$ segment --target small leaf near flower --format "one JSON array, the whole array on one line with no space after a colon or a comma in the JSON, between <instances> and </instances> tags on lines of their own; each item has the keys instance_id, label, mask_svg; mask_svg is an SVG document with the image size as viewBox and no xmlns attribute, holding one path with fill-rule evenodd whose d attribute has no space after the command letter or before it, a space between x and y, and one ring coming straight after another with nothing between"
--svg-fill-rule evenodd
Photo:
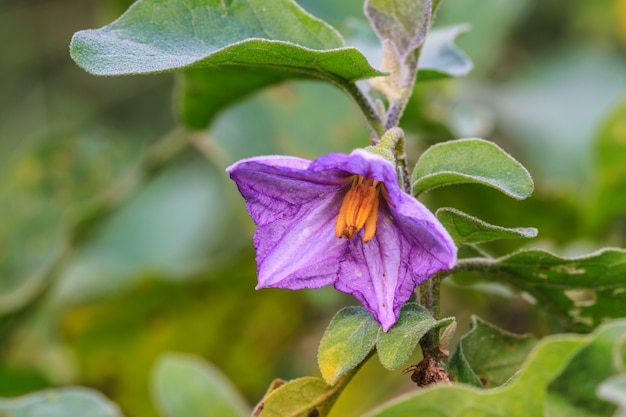
<instances>
[{"instance_id":1,"label":"small leaf near flower","mask_svg":"<svg viewBox=\"0 0 626 417\"><path fill-rule=\"evenodd\" d=\"M381 364L386 368L392 370L396 369L401 366L409 359L416 347L419 341L428 331L447 326L454 322L454 318L448 318L437 320L422 306L416 303L408 303L402 308L397 324L386 333L380 331L377 342L377 351Z\"/></svg>"},{"instance_id":2,"label":"small leaf near flower","mask_svg":"<svg viewBox=\"0 0 626 417\"><path fill-rule=\"evenodd\" d=\"M416 195L441 186L470 183L481 184L494 188L516 199L525 199L532 193L534 186L529 173L522 165L494 143L475 138L473 139L461 139L440 143L431 147L423 153L418 161L412 174L413 191Z\"/></svg>"},{"instance_id":3,"label":"small leaf near flower","mask_svg":"<svg viewBox=\"0 0 626 417\"><path fill-rule=\"evenodd\" d=\"M457 245L484 243L500 239L523 238L533 238L537 236L538 231L534 228L507 228L490 224L453 208L441 208L436 211L436 215L449 232Z\"/></svg>"},{"instance_id":4,"label":"small leaf near flower","mask_svg":"<svg viewBox=\"0 0 626 417\"><path fill-rule=\"evenodd\" d=\"M374 347L380 326L374 319L371 313L361 307L346 307L338 312L330 322L320 343L318 355L318 362L322 376L328 384L334 385L341 376L356 367L363 362Z\"/></svg>"}]
</instances>

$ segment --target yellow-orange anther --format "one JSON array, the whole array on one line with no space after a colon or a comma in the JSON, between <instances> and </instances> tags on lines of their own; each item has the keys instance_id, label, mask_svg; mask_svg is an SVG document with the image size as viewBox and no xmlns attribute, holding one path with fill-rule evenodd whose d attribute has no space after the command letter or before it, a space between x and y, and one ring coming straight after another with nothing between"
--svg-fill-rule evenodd
<instances>
[{"instance_id":1,"label":"yellow-orange anther","mask_svg":"<svg viewBox=\"0 0 626 417\"><path fill-rule=\"evenodd\" d=\"M365 231L363 237L363 243L367 243L372 240L374 236L376 231L376 227L378 216L379 199L377 197L374 202L370 213L366 221L365 226Z\"/></svg>"},{"instance_id":2,"label":"yellow-orange anther","mask_svg":"<svg viewBox=\"0 0 626 417\"><path fill-rule=\"evenodd\" d=\"M341 238L351 239L353 235L365 227L363 242L366 243L370 241L375 234L379 203L379 183L375 180L366 180L362 177L358 176L353 182L351 189L346 193L337 217L336 228L336 237Z\"/></svg>"}]
</instances>

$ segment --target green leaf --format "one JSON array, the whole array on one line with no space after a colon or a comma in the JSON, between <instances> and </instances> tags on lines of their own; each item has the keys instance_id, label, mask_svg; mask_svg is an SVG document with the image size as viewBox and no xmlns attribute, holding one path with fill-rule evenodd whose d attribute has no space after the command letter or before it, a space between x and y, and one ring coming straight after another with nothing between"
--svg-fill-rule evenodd
<instances>
[{"instance_id":1,"label":"green leaf","mask_svg":"<svg viewBox=\"0 0 626 417\"><path fill-rule=\"evenodd\" d=\"M501 417L554 416L576 416L573 410L560 410L553 408L555 386L563 389L558 392L565 394L569 400L576 399L582 389L588 390L581 400L590 398L596 391L596 385L606 373L606 365L612 361L615 349L620 346L626 332L626 320L620 320L603 326L591 335L558 335L546 337L538 342L528 356L518 376L505 385L488 390L483 390L462 384L437 386L426 390L422 390L383 406L371 413L367 417L404 417L419 415L431 417L455 417L478 416ZM587 386L579 386L579 381L585 378L593 382ZM611 409L607 407L602 415L608 416Z\"/></svg>"},{"instance_id":2,"label":"green leaf","mask_svg":"<svg viewBox=\"0 0 626 417\"><path fill-rule=\"evenodd\" d=\"M476 374L469 363L465 355L463 348L459 345L449 362L449 367L452 374L452 379L457 382L464 383L475 387L482 388L483 384L480 378Z\"/></svg>"},{"instance_id":3,"label":"green leaf","mask_svg":"<svg viewBox=\"0 0 626 417\"><path fill-rule=\"evenodd\" d=\"M594 333L594 337L592 341L576 353L566 368L549 384L546 411L549 416L588 417L597 417L610 415L615 406L602 401L596 396L597 387L605 380L619 372L622 365L621 355L619 351L622 341L626 335L626 321L622 320L603 327ZM615 362L618 357L620 363Z\"/></svg>"},{"instance_id":4,"label":"green leaf","mask_svg":"<svg viewBox=\"0 0 626 417\"><path fill-rule=\"evenodd\" d=\"M381 41L388 40L392 41L403 60L416 49L422 45L431 23L432 13L432 0L366 0L365 5L365 12Z\"/></svg>"},{"instance_id":5,"label":"green leaf","mask_svg":"<svg viewBox=\"0 0 626 417\"><path fill-rule=\"evenodd\" d=\"M163 417L194 417L198 416L215 417L244 417L249 415L249 408L228 379L215 368L208 363L196 357L174 354L168 354L161 357L155 366L152 378L152 389L153 397Z\"/></svg>"},{"instance_id":6,"label":"green leaf","mask_svg":"<svg viewBox=\"0 0 626 417\"><path fill-rule=\"evenodd\" d=\"M342 375L355 368L364 361L374 347L380 326L369 312L361 307L346 307L338 312L331 321L322 339L319 347L318 358L319 367L323 378L329 385L334 385Z\"/></svg>"},{"instance_id":7,"label":"green leaf","mask_svg":"<svg viewBox=\"0 0 626 417\"><path fill-rule=\"evenodd\" d=\"M460 49L454 43L457 37L461 34L469 30L469 26L464 24L439 28L439 27L430 30L421 52L419 63L418 82L428 80L451 77L459 77L467 74L473 69L473 64L469 57Z\"/></svg>"},{"instance_id":8,"label":"green leaf","mask_svg":"<svg viewBox=\"0 0 626 417\"><path fill-rule=\"evenodd\" d=\"M577 349L585 343L586 338L582 336L560 335L545 338L539 342L529 355L518 378L516 378L509 384L489 390L483 390L463 384L441 385L418 391L382 406L368 414L367 417L406 417L418 415L432 417L465 417L469 416L514 417L543 416L546 386L550 381L567 363Z\"/></svg>"},{"instance_id":9,"label":"green leaf","mask_svg":"<svg viewBox=\"0 0 626 417\"><path fill-rule=\"evenodd\" d=\"M407 303L401 310L398 320L394 326L385 333L380 329L378 333L378 337L376 345L380 362L386 368L392 370L396 369L406 362L412 354L420 339L430 330L447 326L453 322L455 318L447 318L439 320L434 319L428 310L416 303Z\"/></svg>"},{"instance_id":10,"label":"green leaf","mask_svg":"<svg viewBox=\"0 0 626 417\"><path fill-rule=\"evenodd\" d=\"M461 338L459 345L450 361L451 368L458 382L465 382L480 387L490 388L499 386L510 380L521 368L523 362L537 341L533 336L527 335L522 336L510 333L496 327L474 316L470 320L470 331Z\"/></svg>"},{"instance_id":11,"label":"green leaf","mask_svg":"<svg viewBox=\"0 0 626 417\"><path fill-rule=\"evenodd\" d=\"M333 385L344 375L364 362L367 357L372 351L375 345L382 365L391 370L396 369L408 360L420 340L428 331L450 325L455 318L435 320L425 308L416 303L407 303L402 308L396 323L389 331L385 333L369 312L361 307L347 307L339 311L332 319L321 341L318 354L318 361L321 373L326 382Z\"/></svg>"},{"instance_id":12,"label":"green leaf","mask_svg":"<svg viewBox=\"0 0 626 417\"><path fill-rule=\"evenodd\" d=\"M321 78L339 84L384 74L371 67L364 56L356 48L345 48L338 32L328 25L305 12L293 0L248 0L240 2L227 2L216 0L139 0L116 21L97 30L86 30L75 33L70 46L71 57L87 71L99 75L117 75L195 70L185 75L179 91L181 119L189 126L199 128L205 127L222 107L262 87L290 78Z\"/></svg>"},{"instance_id":13,"label":"green leaf","mask_svg":"<svg viewBox=\"0 0 626 417\"><path fill-rule=\"evenodd\" d=\"M465 244L472 244L483 243L501 239L522 238L532 238L537 236L537 229L533 228L506 228L490 224L453 208L439 208L436 213L437 217L448 231L458 247Z\"/></svg>"},{"instance_id":14,"label":"green leaf","mask_svg":"<svg viewBox=\"0 0 626 417\"><path fill-rule=\"evenodd\" d=\"M308 377L304 377L287 382L270 391L262 401L255 408L252 417L309 417L313 416L322 417L326 416L343 388L344 384L340 383L334 386L329 386L321 378Z\"/></svg>"},{"instance_id":15,"label":"green leaf","mask_svg":"<svg viewBox=\"0 0 626 417\"><path fill-rule=\"evenodd\" d=\"M116 21L99 29L79 31L73 36L70 47L71 54L77 63L90 72L99 75L115 75L162 72L192 67L208 66L218 64L236 64L250 62L258 65L277 60L280 49L270 54L272 44L300 49L321 50L343 47L340 35L325 23L309 15L294 2L286 0L227 2L216 0L140 0L135 3ZM240 49L242 41L248 48Z\"/></svg>"},{"instance_id":16,"label":"green leaf","mask_svg":"<svg viewBox=\"0 0 626 417\"><path fill-rule=\"evenodd\" d=\"M621 375L614 376L608 379L598 386L597 391L596 390L598 397L611 402L617 405L619 409L618 413L615 414L614 417L622 417L626 416L626 374L619 374Z\"/></svg>"},{"instance_id":17,"label":"green leaf","mask_svg":"<svg viewBox=\"0 0 626 417\"><path fill-rule=\"evenodd\" d=\"M83 388L64 388L62 389L52 389L30 394L13 399L0 399L0 416L5 417L100 417L118 417L122 416L117 406L95 391Z\"/></svg>"},{"instance_id":18,"label":"green leaf","mask_svg":"<svg viewBox=\"0 0 626 417\"><path fill-rule=\"evenodd\" d=\"M626 303L626 249L605 249L586 256L571 258L558 256L544 250L525 250L494 260L474 264L470 261L465 270L479 270L498 281L526 292L536 298L543 308L547 309L569 327L577 331L589 331L607 320L624 316L624 307ZM462 279L462 275L456 275L455 279Z\"/></svg>"},{"instance_id":19,"label":"green leaf","mask_svg":"<svg viewBox=\"0 0 626 417\"><path fill-rule=\"evenodd\" d=\"M433 145L422 154L415 167L412 176L413 191L416 195L441 186L468 183L481 184L492 187L516 199L523 199L529 196L533 190L533 182L527 170L507 153L495 144L481 139L460 139Z\"/></svg>"}]
</instances>

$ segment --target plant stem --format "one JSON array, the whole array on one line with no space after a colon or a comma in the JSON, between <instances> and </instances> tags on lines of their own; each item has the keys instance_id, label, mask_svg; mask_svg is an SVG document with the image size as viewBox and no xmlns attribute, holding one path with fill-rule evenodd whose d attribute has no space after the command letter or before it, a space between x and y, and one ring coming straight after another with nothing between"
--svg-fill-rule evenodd
<instances>
[{"instance_id":1,"label":"plant stem","mask_svg":"<svg viewBox=\"0 0 626 417\"><path fill-rule=\"evenodd\" d=\"M333 80L335 84L345 91L353 100L359 108L375 138L374 143L378 143L378 139L382 137L386 130L383 122L370 98L353 82L346 82L342 80Z\"/></svg>"},{"instance_id":2,"label":"plant stem","mask_svg":"<svg viewBox=\"0 0 626 417\"><path fill-rule=\"evenodd\" d=\"M439 316L439 309L440 287L441 281L437 276L434 276L419 286L420 300L420 304L430 311L436 320ZM425 359L439 346L439 332L431 329L420 341L420 345Z\"/></svg>"},{"instance_id":3,"label":"plant stem","mask_svg":"<svg viewBox=\"0 0 626 417\"><path fill-rule=\"evenodd\" d=\"M439 303L441 279L436 274L428 280L423 283L420 287L420 303L432 313L433 317L438 318L440 313L440 301ZM422 291L423 288L426 291Z\"/></svg>"},{"instance_id":4,"label":"plant stem","mask_svg":"<svg viewBox=\"0 0 626 417\"><path fill-rule=\"evenodd\" d=\"M406 74L401 81L401 85L402 93L400 98L391 101L389 105L386 117L386 129L399 125L400 118L401 118L412 95L417 78L419 57L421 53L421 46L407 56L403 66L405 67L404 74Z\"/></svg>"},{"instance_id":5,"label":"plant stem","mask_svg":"<svg viewBox=\"0 0 626 417\"><path fill-rule=\"evenodd\" d=\"M399 172L399 182L402 188L407 194L411 194L411 184L406 159L404 144L405 138L404 131L398 127L392 127L386 131L376 146L392 152Z\"/></svg>"}]
</instances>

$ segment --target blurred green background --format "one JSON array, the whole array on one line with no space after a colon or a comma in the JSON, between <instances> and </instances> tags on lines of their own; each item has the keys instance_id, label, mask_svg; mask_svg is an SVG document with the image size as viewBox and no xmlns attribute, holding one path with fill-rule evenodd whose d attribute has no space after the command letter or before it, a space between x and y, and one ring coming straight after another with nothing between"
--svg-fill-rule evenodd
<instances>
[{"instance_id":1,"label":"blurred green background","mask_svg":"<svg viewBox=\"0 0 626 417\"><path fill-rule=\"evenodd\" d=\"M309 158L368 144L368 132L354 105L338 89L319 82L294 82L267 89L223 111L208 132L178 131L170 103L177 77L168 75L98 79L85 73L70 60L67 46L74 31L103 26L116 18L133 2L126 0L0 0L0 32L4 40L0 62L0 397L11 397L51 386L78 385L93 387L118 403L126 416L157 416L149 391L151 370L158 357L170 351L196 354L216 364L253 404L261 397L271 380L317 374L316 349L326 324L340 307L357 303L350 297L328 289L311 291L253 290L256 282L252 234L255 229L223 168L243 157L280 152ZM430 207L453 206L500 226L538 226L539 237L531 241L501 241L486 248L495 255L503 255L523 245L548 248L565 255L583 254L604 246L626 246L626 0L570 0L565 7L557 0L445 0L436 20L436 27L468 22L473 26L457 43L474 60L474 72L464 79L421 82L402 122L409 138L409 158L414 162L419 152L432 143L462 137L482 137L496 142L528 167L536 182L535 196L521 203L479 186L450 187L432 192L424 200ZM469 314L477 314L510 330L543 335L563 329L523 297L503 288L460 275L443 286L443 314L458 316L460 334L466 331ZM354 416L376 404L411 387L410 379L385 370L374 359L359 373L331 415ZM302 7L338 28L349 44L362 47L376 60L375 39L363 15L361 1L301 0Z\"/></svg>"}]
</instances>

